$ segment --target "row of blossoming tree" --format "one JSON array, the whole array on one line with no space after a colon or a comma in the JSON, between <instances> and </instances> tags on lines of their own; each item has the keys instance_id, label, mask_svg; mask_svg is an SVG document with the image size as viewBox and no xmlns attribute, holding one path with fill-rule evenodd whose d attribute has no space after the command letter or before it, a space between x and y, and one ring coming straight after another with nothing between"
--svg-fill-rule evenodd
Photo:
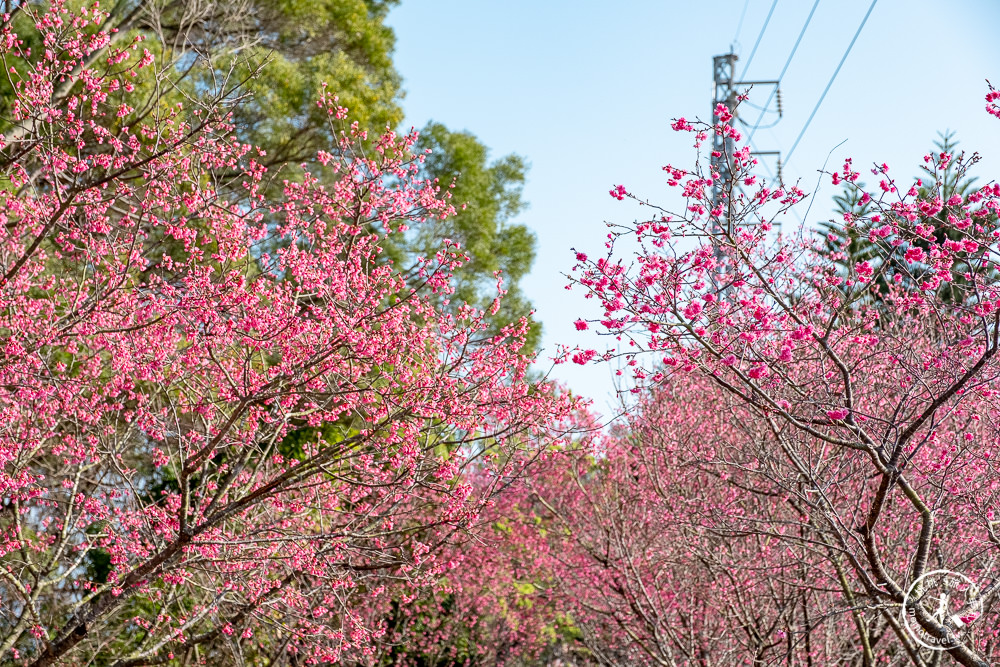
<instances>
[{"instance_id":1,"label":"row of blossoming tree","mask_svg":"<svg viewBox=\"0 0 1000 667\"><path fill-rule=\"evenodd\" d=\"M403 268L382 257L383 238L453 211L438 184L420 180L412 136L369 137L349 124L333 96L318 101L343 139L318 158L339 177L324 185L309 176L285 183L278 200L262 194L275 177L260 166L256 148L233 141L227 112L240 99L237 87L208 93L182 116L176 107L133 107L135 86L155 64L138 39L114 37L101 29L107 16L97 6L55 2L47 5L20 4L0 25L0 56L10 88L0 161L0 660L20 664L319 664L370 656L393 613L457 563L443 549L473 528L478 509L550 439L569 401L526 379L530 359L522 354L526 323L486 334L490 314L470 308L446 308L452 273L464 260L460 247L444 238L437 253Z\"/></svg>"},{"instance_id":2,"label":"row of blossoming tree","mask_svg":"<svg viewBox=\"0 0 1000 667\"><path fill-rule=\"evenodd\" d=\"M621 432L567 453L564 464L539 468L525 485L523 502L548 526L550 580L597 662L611 664L988 665L1000 655L997 595L1000 584L1000 429L1000 276L996 269L1000 253L1000 186L992 182L969 193L941 196L946 170L962 178L978 156L931 153L924 158L929 180L896 182L883 164L872 168L879 187L862 191L851 160L826 177L855 189L858 208L842 216L843 247L830 252L823 238L768 233L786 211L806 197L801 189L759 182L748 146L726 156L734 173L720 202L710 198L719 173L666 166L668 185L681 190L677 210L663 209L616 186L611 196L632 199L655 212L644 222L612 228L602 257L578 255L572 283L601 305L603 317L577 327L596 326L616 342L611 351L573 350L565 355L577 363L617 359L639 395ZM714 132L739 139L728 109L718 108L716 126L677 120L674 130L692 133L697 148ZM851 237L867 241L864 258L846 252ZM986 110L997 115L992 88Z\"/></svg>"},{"instance_id":3,"label":"row of blossoming tree","mask_svg":"<svg viewBox=\"0 0 1000 667\"><path fill-rule=\"evenodd\" d=\"M601 258L578 253L573 282L602 307L603 317L576 323L610 335L612 350L569 350L564 358L581 363L618 361L635 394L621 423L608 430L563 392L530 380L524 321L495 333L488 313L448 301L463 252L450 240L405 268L386 257L392 237L453 211L445 188L420 179L414 136L367 136L330 95L317 100L342 140L317 158L337 178L280 180L260 165L260 150L233 140L230 109L240 102L239 86L225 82L179 108L136 103L136 81L168 83L138 39L107 34L99 6L19 4L0 24L0 51L8 87L0 159L0 661L23 665L288 664L513 664L563 659L605 665L988 665L1000 655L998 606L1000 347L1000 185L943 197L944 172L964 174L977 158L942 153L925 156L928 182L897 182L876 165L879 188L865 192L850 160L830 178L859 190L836 235L819 243L807 235L775 236L772 225L806 193L759 180L748 147L729 155L733 177L711 201L719 176L702 166L664 169L682 204L664 210L616 186L612 197L637 201L654 212L646 221L613 229ZM729 109L719 108L716 126L677 120L699 148L714 132L739 140ZM847 251L852 238L867 240L863 258Z\"/></svg>"},{"instance_id":4,"label":"row of blossoming tree","mask_svg":"<svg viewBox=\"0 0 1000 667\"><path fill-rule=\"evenodd\" d=\"M571 349L562 358L579 364L617 362L634 395L622 423L605 433L582 421L577 440L542 459L493 507L497 542L506 552L503 591L468 599L472 608L515 607L504 630L519 629L522 655L553 655L540 636L567 618L577 661L610 665L960 665L986 667L1000 658L1000 420L1000 225L1000 186L993 182L961 194L946 189L948 178L962 180L979 156L939 152L924 156L925 179L896 181L885 164L872 167L878 188L865 191L850 159L826 178L851 190L857 208L846 212L828 238L770 233L786 212L806 197L800 189L760 182L748 147L727 157L734 171L720 203L710 198L720 174L708 172L700 158L690 170L667 165L667 185L679 189L677 210L664 209L617 186L610 193L655 212L631 226L613 226L601 257L577 253L571 284L600 305L603 317L576 322L579 330L595 327L614 342L609 350ZM715 132L739 139L728 109L718 108L716 126L677 120L674 130L692 133L697 149ZM1000 93L989 90L986 111L997 116ZM860 237L866 252L851 254L849 244Z\"/></svg>"}]
</instances>

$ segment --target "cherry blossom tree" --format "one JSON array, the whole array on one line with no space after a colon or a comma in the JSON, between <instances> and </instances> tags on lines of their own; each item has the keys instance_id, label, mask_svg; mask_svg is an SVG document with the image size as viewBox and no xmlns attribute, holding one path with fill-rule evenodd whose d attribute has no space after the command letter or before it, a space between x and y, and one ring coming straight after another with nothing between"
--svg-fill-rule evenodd
<instances>
[{"instance_id":1,"label":"cherry blossom tree","mask_svg":"<svg viewBox=\"0 0 1000 667\"><path fill-rule=\"evenodd\" d=\"M426 587L414 603L393 610L384 636L378 641L377 665L422 665L428 667L444 667L454 665L517 665L550 664L544 661L558 654L565 625L559 604L543 565L548 547L539 537L531 504L524 504L524 495L508 486L478 515L479 524L466 540L453 540L439 557L454 563L434 586ZM541 464L535 461L525 474Z\"/></svg>"},{"instance_id":2,"label":"cherry blossom tree","mask_svg":"<svg viewBox=\"0 0 1000 667\"><path fill-rule=\"evenodd\" d=\"M1000 582L1000 472L996 461L1000 387L1000 277L998 273L1000 186L993 182L973 192L941 196L945 171L963 177L979 156L937 153L924 156L929 178L913 183L893 180L886 164L871 167L878 186L857 192L858 210L844 214L840 238L863 237L871 244L870 257L833 256L809 234L774 235L775 222L807 196L798 186L768 183L755 174L756 162L721 106L714 126L677 119L674 130L691 133L700 152L693 168L664 167L667 185L678 190L677 206L660 207L617 185L610 194L654 212L641 223L612 227L600 258L578 253L573 284L599 303L603 317L578 321L578 328L595 326L616 341L610 350L568 350L564 357L580 364L617 358L640 400L631 412L628 437L612 443L575 485L548 485L550 513L564 523L575 549L563 551L561 572L580 581L570 585L580 621L596 632L625 633L630 657L608 660L618 664L640 656L650 664L938 664L987 665L1000 654L996 598ZM724 182L704 164L700 147L714 133L734 138L738 148L729 156L732 178ZM947 592L932 590L930 575L940 570L969 582ZM857 185L859 173L849 159L826 179ZM996 116L997 93L990 90L987 109Z\"/></svg>"},{"instance_id":3,"label":"cherry blossom tree","mask_svg":"<svg viewBox=\"0 0 1000 667\"><path fill-rule=\"evenodd\" d=\"M0 26L0 56L14 93L0 146L3 168L0 194L0 657L16 664L312 664L370 655L393 605L405 605L455 564L441 556L452 541L475 525L479 509L552 439L551 427L572 401L528 380L524 320L487 335L490 313L466 307L444 309L463 250L447 239L406 275L382 256L383 239L453 210L436 183L421 181L413 136L386 135L366 141L331 94L318 101L342 140L317 159L340 177L323 185L309 175L284 185L280 199L264 197L269 178L257 149L233 140L227 110L240 96L235 87L179 113L176 107L136 110L129 105L132 82L153 60L139 40L114 42L100 28L105 16L97 6L54 2L44 7L20 4L42 38L26 44L7 15Z\"/></svg>"}]
</instances>

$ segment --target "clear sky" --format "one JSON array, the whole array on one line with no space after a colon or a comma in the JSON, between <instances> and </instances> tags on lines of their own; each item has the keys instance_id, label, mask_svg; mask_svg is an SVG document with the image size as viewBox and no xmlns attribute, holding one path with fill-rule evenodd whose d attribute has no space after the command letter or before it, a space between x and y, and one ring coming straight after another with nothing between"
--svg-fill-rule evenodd
<instances>
[{"instance_id":1,"label":"clear sky","mask_svg":"<svg viewBox=\"0 0 1000 667\"><path fill-rule=\"evenodd\" d=\"M690 135L671 132L670 118L710 117L713 56L735 49L741 74L774 0L621 1L561 0L405 0L388 18L397 35L396 66L404 77L406 124L421 127L430 119L473 132L498 156L514 151L532 163L524 195L531 207L518 218L538 235L538 258L524 285L544 325L544 357L559 343L604 349L609 342L585 338L572 324L575 319L601 316L593 303L564 288L573 259L570 247L591 252L600 251L608 221L628 222L644 214L635 206L612 199L607 191L617 183L653 201L668 201L661 166L691 164ZM985 78L1000 86L1000 0L878 0L862 33L784 172L786 183L800 177L807 192L815 192L816 174L833 148L832 167L850 155L860 167L886 161L896 177L917 175L917 166L940 130L954 130L964 149L984 154L977 173L984 182L1000 176L1000 121L984 113ZM869 8L872 0L821 0L782 81L783 117L772 130L758 130L753 140L759 150L790 150ZM779 0L744 80L777 79L815 0ZM610 368L567 365L555 368L553 375L606 410L613 404L614 385ZM833 185L822 183L807 224L830 216ZM770 91L758 87L750 100L762 104Z\"/></svg>"}]
</instances>

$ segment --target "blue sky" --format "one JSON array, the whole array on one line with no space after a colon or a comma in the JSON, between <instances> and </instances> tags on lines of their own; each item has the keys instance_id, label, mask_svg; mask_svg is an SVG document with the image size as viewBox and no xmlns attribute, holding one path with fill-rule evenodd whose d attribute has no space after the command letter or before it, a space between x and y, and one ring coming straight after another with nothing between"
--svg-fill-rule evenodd
<instances>
[{"instance_id":1,"label":"blue sky","mask_svg":"<svg viewBox=\"0 0 1000 667\"><path fill-rule=\"evenodd\" d=\"M524 195L531 207L518 218L538 235L538 258L524 285L544 325L544 357L559 343L604 348L608 343L575 331L573 320L601 315L578 291L566 291L564 274L574 262L570 247L591 252L600 251L608 221L628 222L643 215L635 206L612 199L607 190L619 183L653 201L668 202L661 166L691 164L690 136L669 130L672 117L709 117L712 91L712 57L735 47L741 73L774 0L641 1L613 3L582 0L405 0L388 18L397 35L396 66L404 77L406 124L421 127L430 119L475 133L497 157L514 151L532 163ZM784 173L786 183L800 177L807 192L815 191L816 175L834 146L830 166L851 155L859 166L887 162L895 176L916 175L918 162L941 130L955 130L963 148L984 155L977 173L984 182L1000 175L1000 122L983 112L987 78L1000 86L1000 0L878 0L862 33ZM772 130L758 130L753 141L761 151L790 149L871 4L871 0L821 0L782 82L784 116ZM813 5L813 0L779 0L745 79L777 79ZM568 365L554 368L553 375L606 411L615 404L612 368ZM829 217L834 188L824 181L806 224ZM758 88L750 100L763 103L769 92Z\"/></svg>"}]
</instances>

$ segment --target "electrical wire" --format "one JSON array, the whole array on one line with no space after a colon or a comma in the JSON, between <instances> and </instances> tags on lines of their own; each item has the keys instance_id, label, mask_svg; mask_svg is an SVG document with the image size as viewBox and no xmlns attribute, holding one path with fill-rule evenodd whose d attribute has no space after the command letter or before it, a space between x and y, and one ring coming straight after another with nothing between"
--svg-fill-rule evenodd
<instances>
[{"instance_id":1,"label":"electrical wire","mask_svg":"<svg viewBox=\"0 0 1000 667\"><path fill-rule=\"evenodd\" d=\"M770 129L776 127L779 122L780 122L781 118L779 117L769 124L767 125L761 125L755 126L755 129ZM750 124L737 117L738 122L745 128L750 128Z\"/></svg>"},{"instance_id":2,"label":"electrical wire","mask_svg":"<svg viewBox=\"0 0 1000 667\"><path fill-rule=\"evenodd\" d=\"M741 14L733 41L734 44L738 43L738 41L742 28L749 4L750 0L745 0L744 7Z\"/></svg>"},{"instance_id":3,"label":"electrical wire","mask_svg":"<svg viewBox=\"0 0 1000 667\"><path fill-rule=\"evenodd\" d=\"M778 181L778 180L773 171L767 163L763 161L758 160L758 164L764 167L772 181ZM751 148L751 155L759 153L756 145L751 141L747 143L749 143Z\"/></svg>"},{"instance_id":4,"label":"electrical wire","mask_svg":"<svg viewBox=\"0 0 1000 667\"><path fill-rule=\"evenodd\" d=\"M744 66L740 79L744 78L755 55L763 37L776 6L779 0L774 0L759 34L752 49L749 57Z\"/></svg>"},{"instance_id":5,"label":"electrical wire","mask_svg":"<svg viewBox=\"0 0 1000 667\"><path fill-rule=\"evenodd\" d=\"M748 100L744 100L746 101L741 102L741 107L745 106L762 111L774 113L778 113L778 110L772 111L765 107L752 103ZM744 123L745 126L750 127L750 123Z\"/></svg>"},{"instance_id":6,"label":"electrical wire","mask_svg":"<svg viewBox=\"0 0 1000 667\"><path fill-rule=\"evenodd\" d=\"M785 161L786 166L791 159L800 141L808 128L820 106L824 100L838 74L862 31L878 0L873 0L861 23L828 83L798 136L790 149Z\"/></svg>"},{"instance_id":7,"label":"electrical wire","mask_svg":"<svg viewBox=\"0 0 1000 667\"><path fill-rule=\"evenodd\" d=\"M781 181L775 174L766 161L758 160L759 165L763 166L772 182L782 185ZM801 225L804 225L804 219L798 212L797 208L793 206L790 209ZM752 153L759 153L755 144L751 140L748 142L751 147ZM777 224L781 225L780 220ZM781 164L779 157L779 165Z\"/></svg>"},{"instance_id":8,"label":"electrical wire","mask_svg":"<svg viewBox=\"0 0 1000 667\"><path fill-rule=\"evenodd\" d=\"M782 81L788 68L794 57L796 52L816 10L820 0L815 0L812 7L781 72L778 77L778 82ZM762 121L765 112L763 110L749 133L749 139L753 137L755 131ZM770 95L767 101L764 105L765 109L769 107L777 89L776 85L772 90Z\"/></svg>"}]
</instances>

